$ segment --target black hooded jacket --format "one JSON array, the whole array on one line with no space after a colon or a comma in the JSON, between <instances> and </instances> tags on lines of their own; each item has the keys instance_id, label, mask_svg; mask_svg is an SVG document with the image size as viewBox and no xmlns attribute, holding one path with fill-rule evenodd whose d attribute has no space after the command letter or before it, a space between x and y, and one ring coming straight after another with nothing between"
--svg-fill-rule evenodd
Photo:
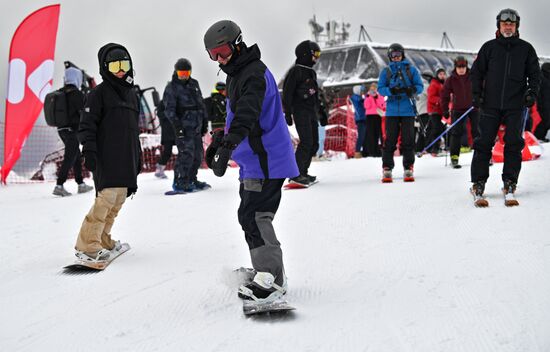
<instances>
[{"instance_id":1,"label":"black hooded jacket","mask_svg":"<svg viewBox=\"0 0 550 352\"><path fill-rule=\"evenodd\" d=\"M298 109L304 109L317 112L319 108L319 90L316 73L313 67L314 63L311 59L311 56L301 56L296 61L295 65L288 72L284 80L283 87L282 99L284 110L286 114L291 113Z\"/></svg>"},{"instance_id":2,"label":"black hooded jacket","mask_svg":"<svg viewBox=\"0 0 550 352\"><path fill-rule=\"evenodd\" d=\"M532 45L516 36L507 39L497 33L497 38L486 42L481 48L471 69L472 93L473 97L483 97L482 108L501 109L521 109L523 105L523 97L528 88L536 95L539 91L540 77L540 71L538 57Z\"/></svg>"},{"instance_id":3,"label":"black hooded jacket","mask_svg":"<svg viewBox=\"0 0 550 352\"><path fill-rule=\"evenodd\" d=\"M265 73L267 68L261 60L261 52L256 44L250 47L246 47L243 43L239 50L230 61L227 65L220 65L220 67L227 75L226 86L227 84L227 96L232 111L235 112L235 117L229 126L228 133L233 143L238 144L245 138L250 136L252 140L256 140L261 134L259 120L266 91Z\"/></svg>"},{"instance_id":4,"label":"black hooded jacket","mask_svg":"<svg viewBox=\"0 0 550 352\"><path fill-rule=\"evenodd\" d=\"M106 53L114 48L120 48L127 51L124 47L118 44L111 43L102 47L98 53L100 73L104 80L89 93L81 119L78 136L80 142L83 146L83 153L94 152L97 156L97 165L94 174L95 187L98 192L105 188L120 187L128 187L128 195L137 192L137 176L141 168L141 149L139 137L139 107L136 93L133 88L132 70L122 79L117 78L108 71L105 62Z\"/></svg>"}]
</instances>

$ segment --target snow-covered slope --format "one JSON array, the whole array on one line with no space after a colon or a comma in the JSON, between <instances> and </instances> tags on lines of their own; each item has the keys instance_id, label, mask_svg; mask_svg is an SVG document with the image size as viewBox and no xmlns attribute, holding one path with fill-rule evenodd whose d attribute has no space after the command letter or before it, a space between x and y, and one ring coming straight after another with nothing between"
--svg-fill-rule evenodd
<instances>
[{"instance_id":1,"label":"snow-covered slope","mask_svg":"<svg viewBox=\"0 0 550 352\"><path fill-rule=\"evenodd\" d=\"M0 187L0 351L386 351L390 352L411 351L550 351L550 206L550 161L546 159L524 163L518 193L520 208L505 208L499 190L501 165L493 165L487 191L491 205L487 210L474 208L468 190L470 155L464 155L461 171L444 167L444 158L425 157L416 161L417 182L410 184L398 179L392 184L380 184L381 159L367 159L313 163L312 170L322 181L310 190L286 191L274 224L284 251L290 290L287 297L298 309L293 315L270 318L244 318L231 269L249 265L248 251L236 216L238 200L237 170L229 170L224 179L216 178L206 169L198 176L214 185L211 191L167 198L162 192L170 188L170 180L156 180L151 174L139 176L139 193L125 204L112 232L116 238L128 241L133 248L102 273L70 276L62 273L61 267L73 260L73 245L81 222L92 203L93 194L77 195L62 199L51 196L53 183ZM66 183L70 191L77 190L73 182Z\"/></svg>"}]
</instances>

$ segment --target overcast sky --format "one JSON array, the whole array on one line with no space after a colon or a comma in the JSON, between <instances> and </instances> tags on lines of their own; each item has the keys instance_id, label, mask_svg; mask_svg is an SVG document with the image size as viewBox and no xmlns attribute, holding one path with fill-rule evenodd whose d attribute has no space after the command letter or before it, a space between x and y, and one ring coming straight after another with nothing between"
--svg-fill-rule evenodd
<instances>
[{"instance_id":1,"label":"overcast sky","mask_svg":"<svg viewBox=\"0 0 550 352\"><path fill-rule=\"evenodd\" d=\"M230 19L240 24L246 44L258 43L265 62L277 79L281 78L294 60L294 48L301 40L312 39L308 21L315 13L319 22L323 23L330 19L350 22L351 41L357 41L360 24L364 25L374 41L383 43L398 42L408 45L439 47L443 30L447 32L455 48L477 51L482 43L494 37L496 15L500 9L510 7L518 10L521 17L521 37L533 44L539 55L550 55L547 20L550 13L550 1L482 1L478 0L440 1L425 0L415 1L334 1L323 0L313 1L284 0L274 1L228 0L224 1L206 0L201 1L173 0L139 1L131 0L69 0L61 2L60 22L57 39L54 88L62 86L63 60L70 60L98 79L97 50L106 42L117 42L126 46L132 55L136 72L136 82L143 87L155 86L161 93L172 72L175 61L181 57L189 58L193 65L193 77L199 80L204 95L208 94L217 80L226 80L222 72L218 77L218 66L208 58L203 45L203 35L210 25L220 19ZM12 1L0 0L0 82L0 117L4 115L7 78L9 45L14 32L21 21L31 12L53 2L37 0Z\"/></svg>"}]
</instances>

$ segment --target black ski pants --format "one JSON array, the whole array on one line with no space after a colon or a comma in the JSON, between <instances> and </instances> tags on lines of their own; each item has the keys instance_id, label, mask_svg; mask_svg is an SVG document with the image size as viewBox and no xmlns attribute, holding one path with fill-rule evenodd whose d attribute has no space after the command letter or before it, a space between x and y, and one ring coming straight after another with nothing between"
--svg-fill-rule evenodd
<instances>
[{"instance_id":1,"label":"black ski pants","mask_svg":"<svg viewBox=\"0 0 550 352\"><path fill-rule=\"evenodd\" d=\"M178 136L176 139L176 144L178 149L178 153L174 170L174 183L179 186L183 186L195 180L199 168L203 157L203 148L201 135L196 130L194 127L185 127L183 136Z\"/></svg>"},{"instance_id":2,"label":"black ski pants","mask_svg":"<svg viewBox=\"0 0 550 352\"><path fill-rule=\"evenodd\" d=\"M471 130L472 136L474 140L479 136L479 112L476 110L472 110L464 117L449 131L450 139L450 155L460 155L460 150L462 143L462 141L465 130L467 119L470 119ZM452 123L456 123L454 122L463 115L467 111L454 111L454 109L451 113L451 119Z\"/></svg>"},{"instance_id":3,"label":"black ski pants","mask_svg":"<svg viewBox=\"0 0 550 352\"><path fill-rule=\"evenodd\" d=\"M296 162L301 175L306 176L313 156L315 156L319 147L318 121L315 111L306 109L295 109L293 113L294 120L297 132L300 140L295 153Z\"/></svg>"},{"instance_id":4,"label":"black ski pants","mask_svg":"<svg viewBox=\"0 0 550 352\"><path fill-rule=\"evenodd\" d=\"M506 129L504 137L504 162L502 176L503 181L511 181L517 184L521 168L522 158L522 150L524 146L523 131L523 114L521 109L512 110L482 109L479 124L479 135L474 142L474 153L471 168L471 181L476 182L481 181L485 183L489 176L489 165L492 155L492 151L499 128L501 124L505 125Z\"/></svg>"},{"instance_id":5,"label":"black ski pants","mask_svg":"<svg viewBox=\"0 0 550 352\"><path fill-rule=\"evenodd\" d=\"M534 132L535 137L540 140L541 140L545 139L549 129L550 129L550 110L548 111L539 111L539 114L541 118L541 120Z\"/></svg>"},{"instance_id":6,"label":"black ski pants","mask_svg":"<svg viewBox=\"0 0 550 352\"><path fill-rule=\"evenodd\" d=\"M414 116L387 116L385 125L386 135L386 139L384 143L383 156L383 167L393 169L394 167L394 161L393 156L396 149L396 145L401 132L401 142L400 149L403 156L403 165L404 169L408 169L414 165L415 158L414 157Z\"/></svg>"},{"instance_id":7,"label":"black ski pants","mask_svg":"<svg viewBox=\"0 0 550 352\"><path fill-rule=\"evenodd\" d=\"M377 115L367 115L366 120L366 137L364 141L363 148L364 156L377 157L381 157L381 152L379 144L379 140L381 139L381 116Z\"/></svg>"},{"instance_id":8,"label":"black ski pants","mask_svg":"<svg viewBox=\"0 0 550 352\"><path fill-rule=\"evenodd\" d=\"M77 184L81 184L83 181L82 174L81 155L79 147L79 143L77 137L77 132L71 128L67 127L66 128L58 129L58 133L65 146L63 161L60 169L58 173L57 185L62 185L66 182L69 170L72 168L75 176L75 180Z\"/></svg>"},{"instance_id":9,"label":"black ski pants","mask_svg":"<svg viewBox=\"0 0 550 352\"><path fill-rule=\"evenodd\" d=\"M241 200L238 212L238 220L245 234L245 238L250 250L251 260L253 268L258 271L271 273L275 278L275 282L279 285L283 284L284 269L282 255L282 251L272 223L279 206L281 198L281 189L285 180L283 179L242 179L239 192Z\"/></svg>"},{"instance_id":10,"label":"black ski pants","mask_svg":"<svg viewBox=\"0 0 550 352\"><path fill-rule=\"evenodd\" d=\"M428 140L428 144L435 140L444 130L444 126L441 120L443 115L436 113L430 113L430 129L429 127L430 132ZM433 153L437 153L439 150L439 141L436 141L430 148L427 152Z\"/></svg>"}]
</instances>

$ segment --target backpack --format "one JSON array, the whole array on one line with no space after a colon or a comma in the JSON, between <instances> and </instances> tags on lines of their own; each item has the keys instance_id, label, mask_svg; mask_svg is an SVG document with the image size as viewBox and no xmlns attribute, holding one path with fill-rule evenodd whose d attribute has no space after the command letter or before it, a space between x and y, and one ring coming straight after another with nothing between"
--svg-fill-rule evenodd
<instances>
[{"instance_id":1,"label":"backpack","mask_svg":"<svg viewBox=\"0 0 550 352\"><path fill-rule=\"evenodd\" d=\"M61 128L70 125L70 118L68 108L67 97L67 93L71 91L64 88L59 89L54 91L47 94L45 98L44 105L44 114L46 122L49 126Z\"/></svg>"}]
</instances>

